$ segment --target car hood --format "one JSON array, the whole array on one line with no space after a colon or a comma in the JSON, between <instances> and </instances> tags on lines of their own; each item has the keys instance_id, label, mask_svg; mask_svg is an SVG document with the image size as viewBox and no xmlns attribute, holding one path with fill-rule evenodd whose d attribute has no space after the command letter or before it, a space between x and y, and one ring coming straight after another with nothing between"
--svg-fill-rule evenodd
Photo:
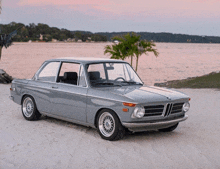
<instances>
[{"instance_id":1,"label":"car hood","mask_svg":"<svg viewBox=\"0 0 220 169\"><path fill-rule=\"evenodd\" d=\"M172 90L171 90L164 88L157 87L151 86L123 86L119 88L109 88L108 91L115 95L118 95L126 97L130 100L131 100L135 103L141 103L164 102L168 101L188 99L189 97L183 93Z\"/></svg>"}]
</instances>

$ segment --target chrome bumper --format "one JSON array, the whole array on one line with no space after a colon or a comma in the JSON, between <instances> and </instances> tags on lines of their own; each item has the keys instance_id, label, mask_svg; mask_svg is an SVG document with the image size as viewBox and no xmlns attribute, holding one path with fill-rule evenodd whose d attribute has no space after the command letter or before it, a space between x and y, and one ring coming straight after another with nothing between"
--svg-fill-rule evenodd
<instances>
[{"instance_id":1,"label":"chrome bumper","mask_svg":"<svg viewBox=\"0 0 220 169\"><path fill-rule=\"evenodd\" d=\"M188 117L188 115L186 115L183 117L178 119L166 121L157 122L153 122L139 123L128 123L124 122L121 124L130 130L133 131L139 131L154 130L170 127L174 125L179 122L186 120Z\"/></svg>"}]
</instances>

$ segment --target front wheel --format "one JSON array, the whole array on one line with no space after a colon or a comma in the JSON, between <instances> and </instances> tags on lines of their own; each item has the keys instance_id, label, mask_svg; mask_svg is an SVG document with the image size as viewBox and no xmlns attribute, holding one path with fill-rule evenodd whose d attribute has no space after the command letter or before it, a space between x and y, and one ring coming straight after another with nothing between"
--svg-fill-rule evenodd
<instances>
[{"instance_id":1,"label":"front wheel","mask_svg":"<svg viewBox=\"0 0 220 169\"><path fill-rule=\"evenodd\" d=\"M103 110L99 112L97 119L97 125L98 131L101 137L106 140L110 140L110 141L122 139L125 133L125 130L116 114L112 111L107 109L103 109Z\"/></svg>"},{"instance_id":2,"label":"front wheel","mask_svg":"<svg viewBox=\"0 0 220 169\"><path fill-rule=\"evenodd\" d=\"M38 111L36 107L36 104L33 98L34 97L29 96L25 96L22 101L22 105L21 110L22 108L22 113L25 119L30 121L37 120L39 119L41 115Z\"/></svg>"},{"instance_id":3,"label":"front wheel","mask_svg":"<svg viewBox=\"0 0 220 169\"><path fill-rule=\"evenodd\" d=\"M176 129L179 123L176 124L172 126L167 128L159 129L159 131L164 132L170 132Z\"/></svg>"}]
</instances>

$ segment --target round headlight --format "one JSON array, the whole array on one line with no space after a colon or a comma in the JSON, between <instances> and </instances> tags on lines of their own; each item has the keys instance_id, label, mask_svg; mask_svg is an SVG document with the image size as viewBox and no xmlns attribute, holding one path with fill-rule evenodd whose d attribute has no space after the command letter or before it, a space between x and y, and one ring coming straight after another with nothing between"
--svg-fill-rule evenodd
<instances>
[{"instance_id":1,"label":"round headlight","mask_svg":"<svg viewBox=\"0 0 220 169\"><path fill-rule=\"evenodd\" d=\"M142 118L143 117L145 113L145 109L142 107L136 107L134 110L133 114L132 115L133 118Z\"/></svg>"},{"instance_id":2,"label":"round headlight","mask_svg":"<svg viewBox=\"0 0 220 169\"><path fill-rule=\"evenodd\" d=\"M190 106L191 105L187 102L183 104L182 110L185 112L187 112L189 110Z\"/></svg>"}]
</instances>

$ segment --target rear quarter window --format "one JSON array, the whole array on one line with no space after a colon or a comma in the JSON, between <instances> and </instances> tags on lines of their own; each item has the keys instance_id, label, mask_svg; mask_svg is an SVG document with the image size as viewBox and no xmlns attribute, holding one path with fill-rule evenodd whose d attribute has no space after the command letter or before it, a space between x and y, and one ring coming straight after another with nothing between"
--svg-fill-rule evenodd
<instances>
[{"instance_id":1,"label":"rear quarter window","mask_svg":"<svg viewBox=\"0 0 220 169\"><path fill-rule=\"evenodd\" d=\"M43 81L55 82L56 80L56 78L58 71L60 63L61 62L51 62L47 64L42 70L39 74L38 76L38 80Z\"/></svg>"}]
</instances>

